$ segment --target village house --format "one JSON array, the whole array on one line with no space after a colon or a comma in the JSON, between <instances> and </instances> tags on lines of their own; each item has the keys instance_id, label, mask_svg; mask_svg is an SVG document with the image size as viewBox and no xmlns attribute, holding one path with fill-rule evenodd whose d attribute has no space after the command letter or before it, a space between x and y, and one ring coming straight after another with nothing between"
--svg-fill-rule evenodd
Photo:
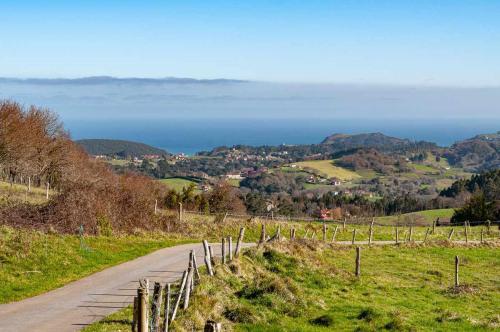
<instances>
[{"instance_id":1,"label":"village house","mask_svg":"<svg viewBox=\"0 0 500 332\"><path fill-rule=\"evenodd\" d=\"M202 184L201 183L200 188L203 192L207 192L211 190L211 186L207 184Z\"/></svg>"},{"instance_id":2,"label":"village house","mask_svg":"<svg viewBox=\"0 0 500 332\"><path fill-rule=\"evenodd\" d=\"M330 209L321 209L320 212L320 219L325 220L330 220L341 219L343 215L343 212L341 208L337 207L338 208Z\"/></svg>"},{"instance_id":3,"label":"village house","mask_svg":"<svg viewBox=\"0 0 500 332\"><path fill-rule=\"evenodd\" d=\"M240 172L232 172L225 175L226 179L235 179L239 180L243 179L243 178Z\"/></svg>"},{"instance_id":4,"label":"village house","mask_svg":"<svg viewBox=\"0 0 500 332\"><path fill-rule=\"evenodd\" d=\"M160 155L152 154L146 154L148 155L143 155L143 158L149 160L155 160L160 159Z\"/></svg>"},{"instance_id":5,"label":"village house","mask_svg":"<svg viewBox=\"0 0 500 332\"><path fill-rule=\"evenodd\" d=\"M341 185L341 180L335 177L333 177L329 179L329 184L334 186L338 186Z\"/></svg>"}]
</instances>

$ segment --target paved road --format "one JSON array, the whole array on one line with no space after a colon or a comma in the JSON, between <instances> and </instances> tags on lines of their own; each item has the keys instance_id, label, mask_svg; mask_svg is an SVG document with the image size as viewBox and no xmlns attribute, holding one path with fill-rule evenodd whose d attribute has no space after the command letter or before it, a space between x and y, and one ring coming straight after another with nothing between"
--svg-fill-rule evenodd
<instances>
[{"instance_id":1,"label":"paved road","mask_svg":"<svg viewBox=\"0 0 500 332\"><path fill-rule=\"evenodd\" d=\"M107 269L71 283L58 289L30 298L17 302L0 305L0 332L22 331L53 332L77 331L98 320L131 304L140 278L149 278L152 287L154 280L164 283L177 281L187 267L189 251L195 249L199 265L203 260L203 249L201 244L186 244L168 248L162 249L142 257ZM394 241L377 241L372 244L379 245L394 244ZM214 245L215 255L220 255L220 246ZM336 242L343 245L350 245L351 241ZM367 241L357 241L356 244L367 244ZM253 244L245 244L246 248Z\"/></svg>"},{"instance_id":2,"label":"paved road","mask_svg":"<svg viewBox=\"0 0 500 332\"><path fill-rule=\"evenodd\" d=\"M198 263L203 263L203 249L201 244L186 244L168 248L162 249L142 257L107 269L71 283L55 290L17 302L0 305L0 332L6 332L19 331L56 332L77 331L102 318L131 304L137 289L139 278L148 278L152 287L155 280L163 283L176 281L187 267L190 249L195 249ZM218 255L217 249L214 254ZM214 246L215 249L221 246Z\"/></svg>"}]
</instances>

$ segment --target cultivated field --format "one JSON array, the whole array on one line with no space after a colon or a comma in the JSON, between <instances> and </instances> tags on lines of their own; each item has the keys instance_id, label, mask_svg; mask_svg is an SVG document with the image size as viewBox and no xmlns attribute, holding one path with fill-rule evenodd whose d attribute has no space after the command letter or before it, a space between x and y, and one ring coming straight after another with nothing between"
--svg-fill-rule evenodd
<instances>
[{"instance_id":1,"label":"cultivated field","mask_svg":"<svg viewBox=\"0 0 500 332\"><path fill-rule=\"evenodd\" d=\"M158 181L166 185L170 188L180 192L185 188L186 188L190 185L193 184L197 185L197 182L188 179L177 177L173 177L171 178L164 179L158 180Z\"/></svg>"},{"instance_id":2,"label":"cultivated field","mask_svg":"<svg viewBox=\"0 0 500 332\"><path fill-rule=\"evenodd\" d=\"M341 167L335 166L333 160L314 160L310 161L306 161L294 163L299 167L304 168L310 168L319 172L325 175L330 178L332 177L336 177L340 179L345 181L360 178L361 176L355 172Z\"/></svg>"},{"instance_id":3,"label":"cultivated field","mask_svg":"<svg viewBox=\"0 0 500 332\"><path fill-rule=\"evenodd\" d=\"M443 222L448 222L454 213L454 209L436 209L432 210L428 210L410 213L404 214L400 216L390 216L376 217L377 222L388 223L404 222L406 221L420 223L426 223L430 224L438 218Z\"/></svg>"}]
</instances>

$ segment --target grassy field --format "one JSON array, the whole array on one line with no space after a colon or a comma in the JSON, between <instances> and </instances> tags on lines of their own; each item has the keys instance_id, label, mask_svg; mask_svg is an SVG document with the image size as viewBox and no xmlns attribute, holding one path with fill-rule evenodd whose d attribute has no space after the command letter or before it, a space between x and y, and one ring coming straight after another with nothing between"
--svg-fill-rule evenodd
<instances>
[{"instance_id":1,"label":"grassy field","mask_svg":"<svg viewBox=\"0 0 500 332\"><path fill-rule=\"evenodd\" d=\"M336 187L332 185L324 184L309 183L305 183L304 185L304 189L310 190L319 189L324 189L332 191L335 191Z\"/></svg>"},{"instance_id":2,"label":"grassy field","mask_svg":"<svg viewBox=\"0 0 500 332\"><path fill-rule=\"evenodd\" d=\"M175 190L179 192L181 192L183 188L187 187L191 184L193 184L197 185L197 182L183 178L176 177L172 177L172 178L157 180L166 185L170 188Z\"/></svg>"},{"instance_id":3,"label":"grassy field","mask_svg":"<svg viewBox=\"0 0 500 332\"><path fill-rule=\"evenodd\" d=\"M321 222L285 221L276 222L255 218L251 219L227 217L223 223L221 217L186 213L184 221L173 228L171 233L167 234L159 232L155 235L147 234L140 234L132 236L115 236L111 237L85 236L81 247L79 236L72 235L48 234L35 231L14 229L6 226L0 227L0 302L8 302L39 294L113 265L144 255L157 249L177 244L202 240L219 241L222 237L231 236L236 240L240 227L245 227L245 242L256 242L260 237L262 224L266 224L266 233L271 236L275 234L279 227L283 236L288 237L292 228L296 229L297 238L322 239L322 226ZM369 236L369 226L347 224L345 230L342 223L327 222L327 238L330 242L337 226L336 241L351 241L354 229L356 229L356 241L367 241ZM395 228L390 226L374 226L373 241L386 240L395 241ZM428 241L445 241L452 227L437 227L435 233L428 237ZM423 240L428 227L413 227L413 240ZM482 226L471 227L469 234L469 240L479 240ZM499 237L498 229L493 226L490 233L484 232L484 238L490 241ZM455 227L454 240L465 240L463 227ZM406 227L399 227L400 242L408 237L410 229ZM434 217L443 212L439 211L431 211L426 214Z\"/></svg>"},{"instance_id":4,"label":"grassy field","mask_svg":"<svg viewBox=\"0 0 500 332\"><path fill-rule=\"evenodd\" d=\"M410 213L404 214L400 216L390 216L378 217L375 219L379 222L389 223L391 222L393 223L398 221L406 221L404 220L412 221L430 223L434 222L438 217L442 221L449 221L452 216L454 212L454 209L437 209L433 210L428 210Z\"/></svg>"},{"instance_id":5,"label":"grassy field","mask_svg":"<svg viewBox=\"0 0 500 332\"><path fill-rule=\"evenodd\" d=\"M47 202L46 197L46 189L32 186L31 188L31 192L27 192L27 186L19 184L13 184L12 186L8 183L0 180L0 204L5 203L9 201L18 202L26 202L32 204L42 204ZM49 190L49 196L50 196L56 193L52 190Z\"/></svg>"},{"instance_id":6,"label":"grassy field","mask_svg":"<svg viewBox=\"0 0 500 332\"><path fill-rule=\"evenodd\" d=\"M304 161L296 163L297 166L303 168L310 168L316 170L321 173L326 175L328 177L336 177L340 179L345 181L360 178L361 176L355 172L349 170L341 167L335 166L332 160L314 160L310 161Z\"/></svg>"},{"instance_id":7,"label":"grassy field","mask_svg":"<svg viewBox=\"0 0 500 332\"><path fill-rule=\"evenodd\" d=\"M407 245L375 247L363 246L361 258L361 278L354 276L355 251L353 247L340 247L312 241L295 241L290 243L277 243L259 250L251 248L245 252L242 258L225 266L217 265L215 277L210 278L203 273L201 284L196 288L188 310L181 312L173 326L175 331L201 330L205 321L209 319L222 322L224 330L232 331L333 331L488 331L500 329L500 293L498 269L500 258L497 247L492 244L472 247L430 245L426 246ZM131 308L121 311L89 327L84 331L130 331ZM461 256L460 280L462 285L458 288L453 288L454 255Z\"/></svg>"},{"instance_id":8,"label":"grassy field","mask_svg":"<svg viewBox=\"0 0 500 332\"><path fill-rule=\"evenodd\" d=\"M239 179L227 179L226 182L228 182L231 186L239 188L240 186L240 184L241 180Z\"/></svg>"},{"instance_id":9,"label":"grassy field","mask_svg":"<svg viewBox=\"0 0 500 332\"><path fill-rule=\"evenodd\" d=\"M86 276L110 266L124 262L146 254L161 248L183 243L188 241L162 235L145 234L136 236L90 237L84 237L82 247L78 236L70 235L45 234L37 231L21 230L0 225L0 303L4 303L18 300L45 292Z\"/></svg>"},{"instance_id":10,"label":"grassy field","mask_svg":"<svg viewBox=\"0 0 500 332\"><path fill-rule=\"evenodd\" d=\"M440 173L440 170L432 166L423 164L418 164L415 163L411 164L414 169L420 172L431 175Z\"/></svg>"},{"instance_id":11,"label":"grassy field","mask_svg":"<svg viewBox=\"0 0 500 332\"><path fill-rule=\"evenodd\" d=\"M296 229L297 237L301 238L305 236L310 239L313 235L317 239L322 238L322 222L315 222L294 220L278 222L256 218L250 219L228 217L224 223L216 221L217 217L192 214L185 214L186 223L182 226L182 236L186 238L208 239L215 242L225 236L236 238L240 227L245 227L245 241L254 242L259 241L262 223L266 224L266 233L271 236L276 233L279 224L282 236L288 237L292 228ZM336 241L351 241L354 229L356 229L356 241L367 241L369 236L369 225L363 225L347 223L345 229L342 222L327 221L327 239L331 240L336 227L338 227ZM376 219L377 224L383 225L373 227L373 241L395 241L395 224L398 219ZM429 221L422 222L422 226L413 226L412 231L413 240L420 241L425 238L425 234L435 217L450 212L445 210L429 210L420 212L427 217ZM454 229L453 240L465 240L464 228L460 226L455 227L449 226L443 226L435 228L435 233L428 236L429 241L446 241L452 228ZM484 226L472 226L469 231L469 240L479 240L481 231L486 231ZM491 227L490 233L484 232L484 239L493 240L499 236L499 230L495 227ZM399 226L399 236L401 241L409 235L409 226ZM401 225L410 224L412 220L406 217L414 214L403 215L399 221Z\"/></svg>"}]
</instances>

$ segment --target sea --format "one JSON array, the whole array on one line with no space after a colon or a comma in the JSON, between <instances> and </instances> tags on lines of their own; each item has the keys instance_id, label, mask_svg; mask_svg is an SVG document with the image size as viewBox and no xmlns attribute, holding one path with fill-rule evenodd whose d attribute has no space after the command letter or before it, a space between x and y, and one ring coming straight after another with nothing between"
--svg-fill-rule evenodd
<instances>
[{"instance_id":1,"label":"sea","mask_svg":"<svg viewBox=\"0 0 500 332\"><path fill-rule=\"evenodd\" d=\"M164 149L169 152L193 155L201 151L207 151L220 146L230 146L239 144L255 146L266 145L290 145L319 143L326 137L335 133L355 134L359 133L380 132L387 135L416 141L423 140L437 143L440 146L448 146L457 141L472 137L479 134L494 133L500 130L500 119L494 119L332 119L305 118L299 119L285 119L281 118L265 119L202 119L204 118L124 120L117 119L79 120L73 118L65 121L65 126L70 132L72 139L97 138L121 139L141 142Z\"/></svg>"}]
</instances>

